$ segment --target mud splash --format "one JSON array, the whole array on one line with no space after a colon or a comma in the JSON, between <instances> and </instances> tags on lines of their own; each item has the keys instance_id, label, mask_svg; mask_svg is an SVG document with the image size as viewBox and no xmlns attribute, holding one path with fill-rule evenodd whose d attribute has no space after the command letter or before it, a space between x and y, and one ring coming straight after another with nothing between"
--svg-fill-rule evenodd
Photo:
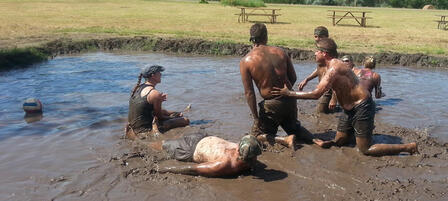
<instances>
[{"instance_id":1,"label":"mud splash","mask_svg":"<svg viewBox=\"0 0 448 201\"><path fill-rule=\"evenodd\" d=\"M54 57L58 55L69 54L98 50L103 51L118 50L148 51L181 53L201 55L227 55L242 56L250 51L251 46L246 44L235 44L237 43L207 41L198 39L179 39L139 36L131 38L122 37L116 38L81 40L63 39L59 39L45 44L41 46L24 49L18 49L4 50L0 51L0 70L6 70L20 66L25 66ZM437 57L420 54L404 54L388 52L373 54L378 61L379 65L395 65L425 67L439 67L446 68L448 65L448 57ZM314 52L309 50L293 49L282 47L294 60L302 60L310 61L314 60ZM351 54L355 62L361 63L364 58L372 54L360 53ZM24 55L29 58L33 58L32 60L28 59L24 59ZM341 56L346 54L340 51Z\"/></svg>"}]
</instances>

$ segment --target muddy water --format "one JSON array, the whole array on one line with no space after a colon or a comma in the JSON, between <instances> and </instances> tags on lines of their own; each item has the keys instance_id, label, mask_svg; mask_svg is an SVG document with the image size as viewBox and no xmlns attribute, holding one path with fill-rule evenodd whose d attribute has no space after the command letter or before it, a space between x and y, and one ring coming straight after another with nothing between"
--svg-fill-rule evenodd
<instances>
[{"instance_id":1,"label":"muddy water","mask_svg":"<svg viewBox=\"0 0 448 201\"><path fill-rule=\"evenodd\" d=\"M193 121L190 127L171 130L165 134L171 137L180 133L205 132L236 142L240 136L249 130L251 122L242 89L238 66L239 58L231 57L199 57L157 54L92 53L83 55L58 58L31 68L7 72L0 74L0 200L242 200L442 200L447 198L445 191L448 186L447 147L442 143L448 132L446 114L448 90L443 84L448 77L448 71L391 67L377 69L383 80L383 88L387 96L382 100L377 100L378 108L375 140L393 143L415 141L419 142L421 154L414 156L394 156L377 158L362 156L352 147L335 147L325 150L309 145L302 145L295 151L276 146L267 149L259 159L259 163L252 173L246 173L239 177L222 179L167 174L161 175L153 171L159 166L180 163L167 159L163 153L154 152L123 139L122 130L126 120L129 92L136 82L139 70L145 63L158 64L168 67L157 88L169 94L164 106L169 109L180 110L192 103L192 110L185 114ZM338 114L317 116L313 112L316 101L299 101L299 115L304 126L321 137L331 137L334 133ZM44 103L44 115L40 121L26 120L20 104L28 97L37 97ZM311 63L295 63L299 82L316 67ZM317 82L310 82L307 89L311 89ZM435 140L427 136L436 136Z\"/></svg>"}]
</instances>

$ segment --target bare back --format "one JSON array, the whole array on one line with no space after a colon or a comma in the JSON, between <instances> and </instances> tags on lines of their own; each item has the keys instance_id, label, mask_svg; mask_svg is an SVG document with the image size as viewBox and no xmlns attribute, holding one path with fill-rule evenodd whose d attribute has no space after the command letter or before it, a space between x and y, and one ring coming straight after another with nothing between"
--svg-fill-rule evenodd
<instances>
[{"instance_id":1,"label":"bare back","mask_svg":"<svg viewBox=\"0 0 448 201\"><path fill-rule=\"evenodd\" d=\"M345 110L351 110L353 107L369 97L370 93L363 87L361 85L357 77L354 73L351 68L338 59L332 59L329 64L327 72L320 83L319 82L318 88L330 88L334 90L337 96L338 101Z\"/></svg>"},{"instance_id":2,"label":"bare back","mask_svg":"<svg viewBox=\"0 0 448 201\"><path fill-rule=\"evenodd\" d=\"M353 69L354 73L356 74L360 81L360 84L369 91L370 95L375 87L376 92L375 95L376 98L381 98L382 94L380 86L381 84L381 79L380 75L369 68L360 69L356 68L357 69Z\"/></svg>"},{"instance_id":3,"label":"bare back","mask_svg":"<svg viewBox=\"0 0 448 201\"><path fill-rule=\"evenodd\" d=\"M196 147L193 157L193 161L199 163L209 162L214 161L226 161L236 159L238 156L237 148L238 150L238 144L230 142L218 137L212 136L208 136L199 141Z\"/></svg>"},{"instance_id":4,"label":"bare back","mask_svg":"<svg viewBox=\"0 0 448 201\"><path fill-rule=\"evenodd\" d=\"M273 87L281 87L285 84L291 89L296 79L296 75L293 66L289 57L282 49L275 47L263 45L258 45L251 50L240 62L240 69L246 92L249 89L246 83L254 81L261 95L265 99L270 99L273 97L270 93Z\"/></svg>"}]
</instances>

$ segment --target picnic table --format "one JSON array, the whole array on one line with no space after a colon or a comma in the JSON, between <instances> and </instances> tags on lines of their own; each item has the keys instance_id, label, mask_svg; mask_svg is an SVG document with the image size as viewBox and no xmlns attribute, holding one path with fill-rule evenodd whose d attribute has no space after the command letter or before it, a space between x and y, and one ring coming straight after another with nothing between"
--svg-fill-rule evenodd
<instances>
[{"instance_id":1,"label":"picnic table","mask_svg":"<svg viewBox=\"0 0 448 201\"><path fill-rule=\"evenodd\" d=\"M353 19L362 27L366 27L366 20L372 18L365 15L368 13L372 13L369 11L364 11L346 10L327 10L333 14L329 14L329 18L332 18L333 26L334 26L339 23L342 19Z\"/></svg>"},{"instance_id":2,"label":"picnic table","mask_svg":"<svg viewBox=\"0 0 448 201\"><path fill-rule=\"evenodd\" d=\"M448 28L448 23L447 19L448 15L435 15L441 18L439 19L441 20L436 20L437 23L438 21L438 29L440 29L447 30Z\"/></svg>"},{"instance_id":3,"label":"picnic table","mask_svg":"<svg viewBox=\"0 0 448 201\"><path fill-rule=\"evenodd\" d=\"M249 16L264 16L268 17L269 21L272 23L276 23L277 21L277 16L278 16L282 15L275 12L280 10L282 9L270 8L259 8L243 7L239 7L240 11L240 13L234 14L239 16L238 18L238 22L246 22L250 21L248 19Z\"/></svg>"}]
</instances>

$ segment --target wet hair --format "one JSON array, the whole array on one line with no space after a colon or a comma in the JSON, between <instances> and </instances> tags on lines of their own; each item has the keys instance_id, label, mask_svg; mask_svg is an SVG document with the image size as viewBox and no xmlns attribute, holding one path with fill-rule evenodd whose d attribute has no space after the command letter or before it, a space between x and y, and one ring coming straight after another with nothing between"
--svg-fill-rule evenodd
<instances>
[{"instance_id":1,"label":"wet hair","mask_svg":"<svg viewBox=\"0 0 448 201\"><path fill-rule=\"evenodd\" d=\"M254 136L250 135L246 135L241 138L238 148L239 147L238 152L239 150L239 159L243 160L244 161L249 161L262 153L262 150L261 145L258 140Z\"/></svg>"},{"instance_id":2,"label":"wet hair","mask_svg":"<svg viewBox=\"0 0 448 201\"><path fill-rule=\"evenodd\" d=\"M370 57L366 57L364 61L364 67L367 68L374 69L376 66L376 59L372 56L368 56Z\"/></svg>"},{"instance_id":3,"label":"wet hair","mask_svg":"<svg viewBox=\"0 0 448 201\"><path fill-rule=\"evenodd\" d=\"M249 41L253 43L258 44L263 42L267 42L267 29L265 25L260 23L257 23L253 25L252 26L250 29L250 37Z\"/></svg>"},{"instance_id":4,"label":"wet hair","mask_svg":"<svg viewBox=\"0 0 448 201\"><path fill-rule=\"evenodd\" d=\"M322 38L322 39L316 42L316 46L318 49L319 50L328 53L331 57L335 58L338 56L337 47L337 46L333 39L329 38Z\"/></svg>"},{"instance_id":5,"label":"wet hair","mask_svg":"<svg viewBox=\"0 0 448 201\"><path fill-rule=\"evenodd\" d=\"M166 69L162 66L157 65L153 65L151 66L147 65L138 76L138 80L131 93L131 97L134 95L137 89L140 85L142 77L146 79L150 78L153 75L158 72L162 72Z\"/></svg>"},{"instance_id":6,"label":"wet hair","mask_svg":"<svg viewBox=\"0 0 448 201\"><path fill-rule=\"evenodd\" d=\"M329 37L329 33L327 28L323 26L319 26L315 28L314 31L314 35L315 35L319 37L327 37L327 38Z\"/></svg>"}]
</instances>

